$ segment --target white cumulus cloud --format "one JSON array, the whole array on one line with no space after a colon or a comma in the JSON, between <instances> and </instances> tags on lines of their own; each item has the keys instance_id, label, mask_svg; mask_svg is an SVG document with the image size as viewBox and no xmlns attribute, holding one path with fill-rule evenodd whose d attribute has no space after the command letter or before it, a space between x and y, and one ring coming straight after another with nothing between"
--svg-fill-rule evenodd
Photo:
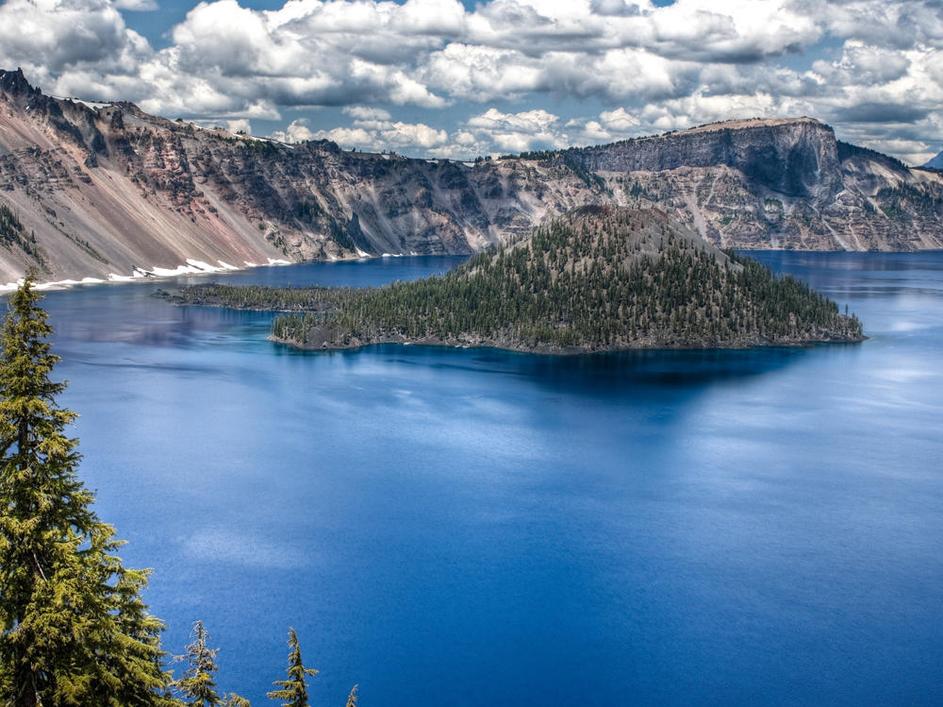
<instances>
[{"instance_id":1,"label":"white cumulus cloud","mask_svg":"<svg viewBox=\"0 0 943 707\"><path fill-rule=\"evenodd\" d=\"M286 0L281 7L261 11L243 0L210 0L198 3L155 46L127 25L122 13L154 9L157 0L6 0L0 4L0 67L24 67L29 79L51 93L137 101L144 109L173 117L221 120L280 120L285 111L334 106L380 111L374 115L348 113L349 123L313 130L372 148L427 150L429 155L456 148L507 151L607 139L746 115L809 113L833 123L840 134L912 159L935 149L943 103L943 6L936 0L680 0L663 7L648 0L483 0L470 8L455 0ZM538 111L567 119L520 127ZM409 120L395 120L401 109L409 114ZM506 118L487 117L492 109Z\"/></svg>"}]
</instances>

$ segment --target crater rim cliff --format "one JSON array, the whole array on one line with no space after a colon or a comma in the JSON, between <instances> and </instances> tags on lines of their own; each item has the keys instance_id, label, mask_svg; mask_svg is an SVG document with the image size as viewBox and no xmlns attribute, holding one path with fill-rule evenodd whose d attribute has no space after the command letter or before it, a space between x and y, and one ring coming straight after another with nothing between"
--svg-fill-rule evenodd
<instances>
[{"instance_id":1,"label":"crater rim cliff","mask_svg":"<svg viewBox=\"0 0 943 707\"><path fill-rule=\"evenodd\" d=\"M18 71L0 71L0 208L14 214L16 224L0 232L0 281L12 281L33 267L41 280L131 277L316 259L327 260L394 254L465 254L518 236L544 220L587 204L654 204L695 229L708 241L722 247L821 250L916 250L943 247L943 173L908 166L886 155L839 141L831 127L812 117L735 119L601 145L465 161L427 159L345 150L326 140L288 144L150 115L130 102L102 102L47 96Z\"/></svg>"}]
</instances>

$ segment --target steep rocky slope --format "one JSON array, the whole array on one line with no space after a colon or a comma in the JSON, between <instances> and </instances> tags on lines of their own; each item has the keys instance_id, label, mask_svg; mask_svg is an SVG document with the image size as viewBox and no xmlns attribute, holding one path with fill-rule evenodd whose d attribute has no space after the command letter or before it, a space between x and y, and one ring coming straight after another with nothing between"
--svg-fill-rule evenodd
<instances>
[{"instance_id":1,"label":"steep rocky slope","mask_svg":"<svg viewBox=\"0 0 943 707\"><path fill-rule=\"evenodd\" d=\"M48 97L28 84L19 72L0 72L0 202L15 212L27 233L35 235L39 255L32 255L13 245L0 249L0 276L12 280L28 265L39 267L41 279L167 270L191 260L220 268L219 262L238 267L274 259L298 260L389 253L466 253L528 228L547 214L591 201L597 196L567 168L530 162L487 162L476 167L458 163L343 151L330 141L287 145L149 116L129 103L94 104Z\"/></svg>"},{"instance_id":2,"label":"steep rocky slope","mask_svg":"<svg viewBox=\"0 0 943 707\"><path fill-rule=\"evenodd\" d=\"M130 103L99 104L49 97L28 83L20 71L0 71L0 205L14 214L17 233L0 233L0 281L11 281L33 266L42 280L167 272L191 262L191 269L236 267L272 260L331 259L383 253L467 253L521 234L543 219L585 204L655 202L713 242L727 246L904 250L942 247L943 175L907 168L891 158L837 142L830 128L811 119L723 123L672 134L596 147L467 163L344 151L326 140L292 146L149 116Z\"/></svg>"},{"instance_id":3,"label":"steep rocky slope","mask_svg":"<svg viewBox=\"0 0 943 707\"><path fill-rule=\"evenodd\" d=\"M828 250L917 250L943 247L943 180L938 173L909 168L896 159L836 140L831 127L811 118L729 121L664 135L557 153L549 159L565 160L605 179L614 194L621 199L636 197L651 200L693 226L710 241L726 247Z\"/></svg>"}]
</instances>

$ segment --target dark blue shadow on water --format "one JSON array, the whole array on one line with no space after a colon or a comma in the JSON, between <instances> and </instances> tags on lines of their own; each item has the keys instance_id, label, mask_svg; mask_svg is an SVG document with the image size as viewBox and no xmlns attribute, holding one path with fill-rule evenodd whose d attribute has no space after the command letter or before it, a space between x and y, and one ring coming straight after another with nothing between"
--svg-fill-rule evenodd
<instances>
[{"instance_id":1,"label":"dark blue shadow on water","mask_svg":"<svg viewBox=\"0 0 943 707\"><path fill-rule=\"evenodd\" d=\"M279 344L272 344L277 356L335 357L352 362L364 356L381 356L386 360L404 365L435 369L453 369L486 374L512 375L528 379L537 384L555 388L588 391L593 389L612 390L646 386L688 388L771 373L802 361L806 356L853 355L859 344L821 344L791 347L757 347L745 349L649 349L565 355L537 354L492 349L390 344L375 345L353 350L327 351L306 351Z\"/></svg>"}]
</instances>

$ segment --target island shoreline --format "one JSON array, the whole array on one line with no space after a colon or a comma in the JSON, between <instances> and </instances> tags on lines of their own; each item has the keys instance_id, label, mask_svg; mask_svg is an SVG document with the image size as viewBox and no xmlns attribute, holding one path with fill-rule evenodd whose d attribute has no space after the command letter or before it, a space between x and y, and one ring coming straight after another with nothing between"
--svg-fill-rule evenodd
<instances>
[{"instance_id":1,"label":"island shoreline","mask_svg":"<svg viewBox=\"0 0 943 707\"><path fill-rule=\"evenodd\" d=\"M866 335L851 339L817 339L774 341L759 341L740 344L682 344L672 345L659 342L612 348L580 348L532 347L501 345L495 342L462 342L433 339L401 340L392 339L344 344L302 344L292 340L269 335L267 341L299 352L320 353L357 352L374 346L425 347L444 349L448 348L465 350L476 349L566 358L572 357L645 351L669 351L673 352L690 351L743 351L779 348L784 349L809 349L824 346L847 345L852 346L860 344L869 339ZM272 311L268 310L247 309L245 311Z\"/></svg>"},{"instance_id":2,"label":"island shoreline","mask_svg":"<svg viewBox=\"0 0 943 707\"><path fill-rule=\"evenodd\" d=\"M777 348L790 349L814 348L820 346L857 345L870 339L864 334L856 338L832 338L785 340L779 341L759 340L735 344L711 343L702 345L692 344L680 344L673 345L656 342L616 348L592 348L528 347L505 345L495 342L469 342L431 338L418 339L394 338L374 341L340 344L323 342L319 344L306 344L269 334L265 339L275 344L300 352L322 353L353 352L376 346L389 345L405 347L414 346L460 349L479 349L526 354L565 357L639 351L741 351ZM156 290L154 296L165 300L178 307L192 307L263 313L275 315L305 313L305 309L275 309L251 306L239 307L216 303L197 303L174 301L172 293L165 290Z\"/></svg>"}]
</instances>

